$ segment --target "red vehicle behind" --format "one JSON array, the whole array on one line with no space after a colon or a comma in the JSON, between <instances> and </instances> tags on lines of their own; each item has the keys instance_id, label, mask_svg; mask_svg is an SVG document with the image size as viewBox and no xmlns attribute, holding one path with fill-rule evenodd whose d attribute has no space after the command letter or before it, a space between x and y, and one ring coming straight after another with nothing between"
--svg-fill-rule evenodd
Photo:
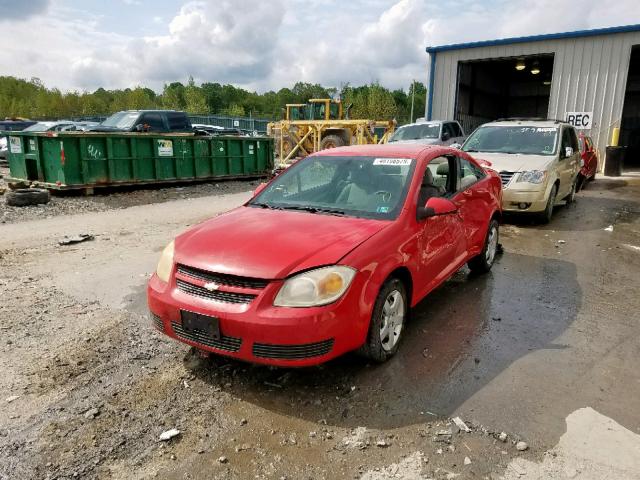
<instances>
[{"instance_id":1,"label":"red vehicle behind","mask_svg":"<svg viewBox=\"0 0 640 480\"><path fill-rule=\"evenodd\" d=\"M321 363L354 349L371 359L383 362L397 351L409 309L468 262L472 271L487 272L492 266L497 250L502 186L498 173L484 168L464 152L447 147L412 145L371 145L324 150L299 161L260 189L247 204L189 229L168 245L148 286L148 303L156 328L174 338L202 350L257 363L288 366L301 366Z\"/></svg>"},{"instance_id":2,"label":"red vehicle behind","mask_svg":"<svg viewBox=\"0 0 640 480\"><path fill-rule=\"evenodd\" d=\"M598 166L598 160L597 151L593 144L592 138L581 133L579 135L579 142L581 157L584 163L584 164L579 173L578 178L578 189L583 189L587 181L591 181L595 179Z\"/></svg>"}]
</instances>

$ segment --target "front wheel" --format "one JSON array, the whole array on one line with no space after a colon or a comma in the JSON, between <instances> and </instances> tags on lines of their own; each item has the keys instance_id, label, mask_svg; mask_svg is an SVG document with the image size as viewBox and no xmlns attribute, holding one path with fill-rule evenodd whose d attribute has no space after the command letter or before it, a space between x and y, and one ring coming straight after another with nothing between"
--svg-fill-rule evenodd
<instances>
[{"instance_id":1,"label":"front wheel","mask_svg":"<svg viewBox=\"0 0 640 480\"><path fill-rule=\"evenodd\" d=\"M498 251L499 237L499 224L495 219L491 219L482 251L468 262L468 265L471 271L475 273L486 273L491 269Z\"/></svg>"},{"instance_id":2,"label":"front wheel","mask_svg":"<svg viewBox=\"0 0 640 480\"><path fill-rule=\"evenodd\" d=\"M405 286L398 278L391 278L384 283L375 302L366 341L358 352L365 357L376 362L384 362L397 352L407 316L409 308Z\"/></svg>"},{"instance_id":3,"label":"front wheel","mask_svg":"<svg viewBox=\"0 0 640 480\"><path fill-rule=\"evenodd\" d=\"M549 195L546 206L544 211L540 213L539 218L541 223L546 224L550 222L553 214L553 210L555 205L558 188L558 186L554 185Z\"/></svg>"}]
</instances>

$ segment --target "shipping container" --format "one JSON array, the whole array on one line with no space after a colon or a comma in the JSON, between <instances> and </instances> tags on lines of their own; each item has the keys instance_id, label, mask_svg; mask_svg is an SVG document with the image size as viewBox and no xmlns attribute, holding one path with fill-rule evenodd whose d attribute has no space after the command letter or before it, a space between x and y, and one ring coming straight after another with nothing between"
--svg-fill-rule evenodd
<instances>
[{"instance_id":1,"label":"shipping container","mask_svg":"<svg viewBox=\"0 0 640 480\"><path fill-rule=\"evenodd\" d=\"M128 185L195 181L215 179L265 176L273 170L273 140L267 137L197 136L189 133L181 134L109 133L75 132L53 133L5 132L8 137L8 157L10 172L7 182L26 182L53 189L86 189L103 186Z\"/></svg>"}]
</instances>

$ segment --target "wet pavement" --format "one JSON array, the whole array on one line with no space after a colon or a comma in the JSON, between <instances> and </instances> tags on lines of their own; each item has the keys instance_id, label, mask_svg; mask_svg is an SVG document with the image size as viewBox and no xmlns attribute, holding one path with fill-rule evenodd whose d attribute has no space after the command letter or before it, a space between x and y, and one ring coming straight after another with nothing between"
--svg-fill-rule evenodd
<instances>
[{"instance_id":1,"label":"wet pavement","mask_svg":"<svg viewBox=\"0 0 640 480\"><path fill-rule=\"evenodd\" d=\"M5 311L7 344L0 346L0 365L13 371L0 384L7 396L18 390L23 399L0 416L0 460L12 458L7 475L20 471L52 471L51 478L66 478L80 471L88 478L354 478L371 471L409 471L404 478L446 478L450 472L465 478L498 478L512 459L526 458L532 466L560 441L574 412L586 406L616 422L617 428L640 434L640 373L637 368L640 348L640 178L598 179L579 194L576 204L558 207L550 225L539 225L523 217L508 218L500 231L504 250L489 275L473 276L465 268L415 307L398 354L386 364L373 365L351 354L322 366L303 369L282 369L251 365L219 357L204 359L150 329L145 314L144 284L160 249L177 232L211 213L211 200L204 198L122 210L0 227L2 272L0 286L12 289ZM432 441L433 433L456 414L472 425L473 433L451 440L457 450ZM100 233L94 241L61 251L54 239L75 228ZM175 425L185 433L167 445L157 444L157 434ZM76 308L84 322L59 323L54 316ZM96 404L102 411L94 423L81 419L86 407ZM34 349L44 331L49 335L45 355L39 360ZM59 431L65 446L32 441ZM371 444L352 449L343 439L366 437ZM235 195L216 207L221 211L243 201L244 195ZM52 322L49 330L33 330L33 320L44 318ZM45 387L34 388L34 376L54 374L57 382L39 380ZM17 294L16 278L34 290L32 295ZM514 442L502 445L493 435L504 430ZM524 438L531 447L525 452L516 451L514 444ZM144 229L130 228L135 218L144 218ZM60 418L78 410L81 422ZM60 359L77 357L82 359L81 367ZM24 311L24 326L14 317ZM380 437L389 443L376 448ZM474 463L462 464L467 454ZM87 344L87 337L102 339ZM125 466L135 464L133 474Z\"/></svg>"}]
</instances>

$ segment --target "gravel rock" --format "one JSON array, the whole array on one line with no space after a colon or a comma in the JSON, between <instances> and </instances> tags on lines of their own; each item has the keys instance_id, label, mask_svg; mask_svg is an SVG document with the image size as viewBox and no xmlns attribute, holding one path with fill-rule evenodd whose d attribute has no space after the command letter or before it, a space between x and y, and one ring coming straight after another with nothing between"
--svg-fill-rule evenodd
<instances>
[{"instance_id":1,"label":"gravel rock","mask_svg":"<svg viewBox=\"0 0 640 480\"><path fill-rule=\"evenodd\" d=\"M519 441L516 445L516 449L519 451L524 451L528 449L529 447L527 443L523 441Z\"/></svg>"},{"instance_id":2,"label":"gravel rock","mask_svg":"<svg viewBox=\"0 0 640 480\"><path fill-rule=\"evenodd\" d=\"M499 440L503 442L506 442L508 437L507 438L507 434L505 432L501 432L498 437Z\"/></svg>"},{"instance_id":3,"label":"gravel rock","mask_svg":"<svg viewBox=\"0 0 640 480\"><path fill-rule=\"evenodd\" d=\"M91 408L84 413L84 417L88 419L92 419L99 415L99 413L100 413L98 408Z\"/></svg>"},{"instance_id":4,"label":"gravel rock","mask_svg":"<svg viewBox=\"0 0 640 480\"><path fill-rule=\"evenodd\" d=\"M174 428L169 430L162 432L159 438L160 441L167 441L177 436L181 433L178 429Z\"/></svg>"}]
</instances>

